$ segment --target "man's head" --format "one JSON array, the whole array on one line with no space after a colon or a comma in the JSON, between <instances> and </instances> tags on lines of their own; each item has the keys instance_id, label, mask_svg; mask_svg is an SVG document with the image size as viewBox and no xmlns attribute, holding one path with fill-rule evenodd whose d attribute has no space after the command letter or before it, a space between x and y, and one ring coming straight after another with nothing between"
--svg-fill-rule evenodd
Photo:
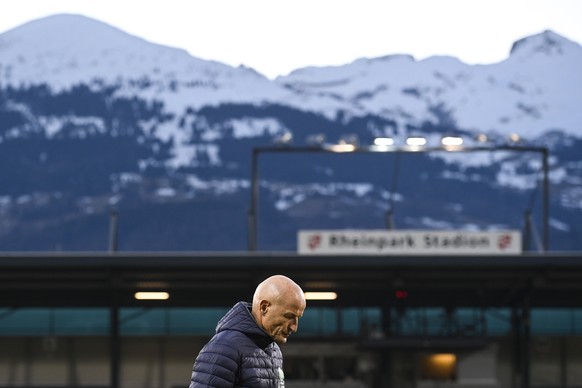
<instances>
[{"instance_id":1,"label":"man's head","mask_svg":"<svg viewBox=\"0 0 582 388\"><path fill-rule=\"evenodd\" d=\"M279 344L284 344L291 333L296 332L298 327L298 320L302 316L306 306L306 302L304 294L301 288L289 278L282 275L275 275L268 278L258 285L255 291L252 304L252 313L259 325Z\"/></svg>"}]
</instances>

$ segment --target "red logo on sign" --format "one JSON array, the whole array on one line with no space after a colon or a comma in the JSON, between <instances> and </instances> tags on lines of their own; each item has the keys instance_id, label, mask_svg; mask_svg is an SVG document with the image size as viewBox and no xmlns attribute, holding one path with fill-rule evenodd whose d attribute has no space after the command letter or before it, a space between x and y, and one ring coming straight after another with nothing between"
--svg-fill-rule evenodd
<instances>
[{"instance_id":1,"label":"red logo on sign","mask_svg":"<svg viewBox=\"0 0 582 388\"><path fill-rule=\"evenodd\" d=\"M502 250L507 249L511 244L512 237L508 234L504 234L504 235L499 236L498 243L498 247Z\"/></svg>"},{"instance_id":2,"label":"red logo on sign","mask_svg":"<svg viewBox=\"0 0 582 388\"><path fill-rule=\"evenodd\" d=\"M311 235L309 238L308 245L311 250L314 250L318 248L321 244L321 236L319 235Z\"/></svg>"}]
</instances>

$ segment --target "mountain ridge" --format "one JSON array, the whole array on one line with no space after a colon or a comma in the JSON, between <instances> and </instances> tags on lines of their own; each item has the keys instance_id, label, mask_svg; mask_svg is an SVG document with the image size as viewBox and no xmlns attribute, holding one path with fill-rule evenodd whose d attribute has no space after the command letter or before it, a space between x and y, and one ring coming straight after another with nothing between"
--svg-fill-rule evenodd
<instances>
[{"instance_id":1,"label":"mountain ridge","mask_svg":"<svg viewBox=\"0 0 582 388\"><path fill-rule=\"evenodd\" d=\"M106 40L97 32L77 34L75 46L55 38L42 54L43 27L22 46L1 44L36 25L0 37L0 174L4 183L0 189L0 250L73 249L103 247L109 209L117 209L123 221L124 250L157 249L170 250L243 249L249 198L252 149L293 134L293 145L308 145L308 138L324 136L327 143L337 143L348 135L366 146L379 136L393 136L400 145L408 135L423 135L434 147L445 134L461 135L471 147L477 134L488 133L492 146L506 144L509 133L520 133L523 143L551 149L549 164L552 187L551 232L560 250L579 246L576 236L581 233L582 205L580 149L582 142L579 103L582 89L580 47L548 31L523 41L505 61L490 65L468 65L451 56L435 56L418 61L406 54L359 59L343 66L301 69L272 81L250 69L196 59L183 50L153 44L83 18L69 15L63 18L109 31ZM399 228L433 228L437 225L461 229L520 228L525 206L540 220L539 191L541 164L536 155L442 153L428 156L420 152L415 155L348 155L332 160L314 154L302 159L275 155L261 162L261 225L270 225L261 235L260 245L272 249L293 249L295 230L314 228L383 228L386 210L392 210ZM81 56L75 50L84 40L100 49ZM103 54L104 49L129 46ZM549 50L536 49L547 43ZM376 156L387 162L372 161Z\"/></svg>"},{"instance_id":2,"label":"mountain ridge","mask_svg":"<svg viewBox=\"0 0 582 388\"><path fill-rule=\"evenodd\" d=\"M468 65L451 56L435 56L418 61L408 54L389 55L376 58L360 58L346 65L302 68L271 81L253 69L242 67L235 68L218 62L199 59L183 50L151 43L96 20L78 15L63 14L32 21L0 35L0 82L5 85L17 85L29 82L45 82L53 88L67 88L79 83L116 84L120 86L116 93L163 100L170 111L180 113L188 108L227 103L280 104L318 113L332 119L338 116L357 117L373 114L398 123L400 133L405 131L405 123L411 121L417 126L427 121L436 123L435 109L447 112L458 126L487 133L517 133L524 137L535 137L546 131L556 129L579 135L578 122L582 121L582 114L572 103L582 98L582 75L574 69L582 65L582 46L548 30L519 40L514 43L507 59L496 64L482 65ZM558 72L546 71L555 66L568 67ZM519 59L527 54L529 59ZM23 47L16 44L19 39Z\"/></svg>"}]
</instances>

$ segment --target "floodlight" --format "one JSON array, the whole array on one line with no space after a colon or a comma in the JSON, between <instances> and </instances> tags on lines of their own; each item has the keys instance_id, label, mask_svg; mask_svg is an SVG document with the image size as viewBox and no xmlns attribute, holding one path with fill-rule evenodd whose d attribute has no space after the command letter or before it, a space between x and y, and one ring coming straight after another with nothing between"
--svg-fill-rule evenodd
<instances>
[{"instance_id":1,"label":"floodlight","mask_svg":"<svg viewBox=\"0 0 582 388\"><path fill-rule=\"evenodd\" d=\"M521 137L517 133L513 133L509 135L509 138L510 142L515 143L517 143L521 141Z\"/></svg>"},{"instance_id":2,"label":"floodlight","mask_svg":"<svg viewBox=\"0 0 582 388\"><path fill-rule=\"evenodd\" d=\"M356 150L356 146L352 144L340 143L339 144L335 144L331 145L328 146L327 149L333 152L352 152Z\"/></svg>"},{"instance_id":3,"label":"floodlight","mask_svg":"<svg viewBox=\"0 0 582 388\"><path fill-rule=\"evenodd\" d=\"M406 144L410 146L423 146L427 144L427 139L424 137L419 136L416 136L412 137L408 137L406 140Z\"/></svg>"},{"instance_id":4,"label":"floodlight","mask_svg":"<svg viewBox=\"0 0 582 388\"><path fill-rule=\"evenodd\" d=\"M169 299L170 296L168 292L136 292L134 295L135 299L140 300L165 300Z\"/></svg>"},{"instance_id":5,"label":"floodlight","mask_svg":"<svg viewBox=\"0 0 582 388\"><path fill-rule=\"evenodd\" d=\"M305 299L308 300L333 300L337 299L337 293L335 292L305 292Z\"/></svg>"},{"instance_id":6,"label":"floodlight","mask_svg":"<svg viewBox=\"0 0 582 388\"><path fill-rule=\"evenodd\" d=\"M441 144L444 146L461 146L463 143L463 138L456 136L446 136L441 139Z\"/></svg>"},{"instance_id":7,"label":"floodlight","mask_svg":"<svg viewBox=\"0 0 582 388\"><path fill-rule=\"evenodd\" d=\"M374 145L379 146L390 146L394 145L394 139L389 137L380 137L374 139Z\"/></svg>"},{"instance_id":8,"label":"floodlight","mask_svg":"<svg viewBox=\"0 0 582 388\"><path fill-rule=\"evenodd\" d=\"M273 142L277 145L283 146L284 145L289 145L292 143L293 137L292 133L289 131L285 131L273 139Z\"/></svg>"},{"instance_id":9,"label":"floodlight","mask_svg":"<svg viewBox=\"0 0 582 388\"><path fill-rule=\"evenodd\" d=\"M487 135L482 133L476 136L476 141L480 143L485 143L489 140Z\"/></svg>"}]
</instances>

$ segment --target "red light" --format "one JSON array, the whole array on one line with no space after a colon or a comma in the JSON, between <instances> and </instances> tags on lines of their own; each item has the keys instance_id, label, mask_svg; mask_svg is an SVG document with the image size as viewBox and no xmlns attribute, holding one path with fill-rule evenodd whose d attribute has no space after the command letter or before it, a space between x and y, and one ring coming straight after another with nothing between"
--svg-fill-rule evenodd
<instances>
[{"instance_id":1,"label":"red light","mask_svg":"<svg viewBox=\"0 0 582 388\"><path fill-rule=\"evenodd\" d=\"M408 292L404 290L397 290L395 293L395 297L398 299L406 299L408 296Z\"/></svg>"}]
</instances>

